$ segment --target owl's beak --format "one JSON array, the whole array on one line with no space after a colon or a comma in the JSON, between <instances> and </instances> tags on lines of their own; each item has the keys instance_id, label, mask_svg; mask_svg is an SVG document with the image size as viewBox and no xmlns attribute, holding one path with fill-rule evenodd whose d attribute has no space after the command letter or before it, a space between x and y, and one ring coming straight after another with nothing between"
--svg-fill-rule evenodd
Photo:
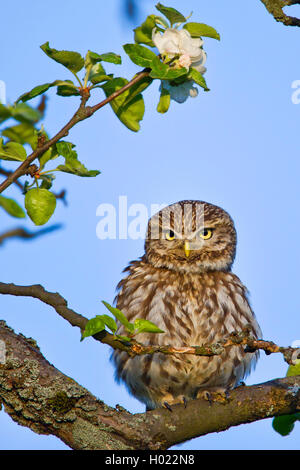
<instances>
[{"instance_id":1,"label":"owl's beak","mask_svg":"<svg viewBox=\"0 0 300 470\"><path fill-rule=\"evenodd\" d=\"M186 257L188 258L190 254L190 245L189 241L185 241L184 245L184 249Z\"/></svg>"}]
</instances>

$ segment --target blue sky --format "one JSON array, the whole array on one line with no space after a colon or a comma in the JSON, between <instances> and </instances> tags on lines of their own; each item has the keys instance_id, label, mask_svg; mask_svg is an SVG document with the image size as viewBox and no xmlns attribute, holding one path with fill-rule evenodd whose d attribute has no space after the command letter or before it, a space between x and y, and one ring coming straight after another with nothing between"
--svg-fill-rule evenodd
<instances>
[{"instance_id":1,"label":"blue sky","mask_svg":"<svg viewBox=\"0 0 300 470\"><path fill-rule=\"evenodd\" d=\"M275 22L258 0L221 2L189 0L185 2L174 0L171 5L186 14L193 10L193 20L213 25L221 35L221 42L206 38L204 47L208 54L206 80L211 91L181 104L173 102L167 115L160 115L155 110L158 99L158 82L145 92L146 111L140 132L136 135L121 124L108 106L72 130L67 138L75 143L80 159L90 169L99 169L102 173L96 178L86 179L59 173L54 190L67 189L68 208L60 202L51 223L63 223L63 229L32 242L8 241L1 250L1 281L19 284L42 283L47 290L60 292L68 301L70 307L88 317L105 312L100 300L112 302L123 267L143 254L143 240L99 240L96 236L97 208L102 202L117 205L120 194L128 197L128 204L172 203L184 199L201 199L223 207L234 219L238 234L237 256L233 269L250 291L252 304L265 338L286 346L300 338L298 293L299 287L299 132L300 106L292 103L292 81L300 79L299 60L299 29L286 27ZM6 82L8 101L12 102L20 95L34 86L57 79L73 79L63 67L48 58L38 47L47 41L56 49L76 50L84 54L89 49L99 53L113 51L122 55L123 65L106 68L129 79L138 69L126 56L121 45L133 41L132 25L122 14L121 1L101 2L90 0L83 11L79 2L53 0L50 5L32 0L28 2L7 2L1 7L2 25L1 58L0 79ZM1 300L1 316L16 331L36 339L45 358L112 407L119 403L132 412L142 412L145 407L114 382L109 348L90 339L80 343L79 331L71 327L49 307L36 300L3 296ZM300 423L290 436L283 438L272 430L270 419L192 440L182 445L179 449L299 449ZM55 437L39 436L15 423L1 410L0 415L0 449L62 449L67 447ZM65 124L77 106L77 99L57 97L54 90L49 92L45 126L51 136ZM286 375L287 366L280 355L262 356L256 369L247 380L247 384L259 383ZM141 5L141 21L154 11L155 1L145 0ZM19 224L1 212L0 225L1 231ZM20 198L17 189L10 187L5 195ZM91 102L99 102L103 96L98 90ZM33 229L33 224L27 219L26 228Z\"/></svg>"}]
</instances>

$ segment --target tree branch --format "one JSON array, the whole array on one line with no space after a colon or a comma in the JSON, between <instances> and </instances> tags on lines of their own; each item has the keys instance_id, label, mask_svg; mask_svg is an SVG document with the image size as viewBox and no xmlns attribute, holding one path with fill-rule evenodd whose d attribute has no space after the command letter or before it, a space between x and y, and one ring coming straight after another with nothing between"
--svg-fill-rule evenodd
<instances>
[{"instance_id":1,"label":"tree branch","mask_svg":"<svg viewBox=\"0 0 300 470\"><path fill-rule=\"evenodd\" d=\"M9 170L3 169L5 168L0 167L0 175L2 175L6 177L9 177L13 172ZM23 193L24 188L22 184L22 183L17 180L13 182L19 187L19 188Z\"/></svg>"},{"instance_id":2,"label":"tree branch","mask_svg":"<svg viewBox=\"0 0 300 470\"><path fill-rule=\"evenodd\" d=\"M0 322L0 338L5 346L5 360L0 366L0 400L3 404L6 412L18 423L29 428L39 434L51 434L56 436L73 449L133 449L135 443L131 444L131 432L127 438L123 428L131 428L127 425L128 413L121 413L107 406L70 378L64 375L47 361L40 352L35 342L21 335L17 335L2 322Z\"/></svg>"},{"instance_id":3,"label":"tree branch","mask_svg":"<svg viewBox=\"0 0 300 470\"><path fill-rule=\"evenodd\" d=\"M245 351L250 353L259 350L264 350L266 354L278 353L282 353L285 361L289 364L294 364L296 359L300 356L300 348L284 347L280 347L273 342L257 339L250 335L248 328L246 328L241 331L232 333L217 343L208 345L175 347L171 345L158 346L152 345L147 346L140 343L134 339L130 341L123 341L119 339L105 330L95 334L93 338L116 349L119 349L126 352L131 356L159 353L168 354L191 354L201 356L213 356L222 354L226 348L237 346L245 346ZM83 333L88 320L87 318L68 308L66 300L59 293L51 293L45 290L42 285L20 286L0 282L0 294L5 294L19 296L27 296L36 298L53 307L59 315L69 322L72 326L79 327Z\"/></svg>"},{"instance_id":4,"label":"tree branch","mask_svg":"<svg viewBox=\"0 0 300 470\"><path fill-rule=\"evenodd\" d=\"M287 26L296 26L300 27L300 19L296 17L289 16L284 13L283 8L291 5L300 4L300 1L292 0L260 0L265 6L269 13L273 16L275 20L282 23Z\"/></svg>"},{"instance_id":5,"label":"tree branch","mask_svg":"<svg viewBox=\"0 0 300 470\"><path fill-rule=\"evenodd\" d=\"M46 152L52 145L56 143L62 138L68 135L70 129L76 125L77 123L90 117L97 111L140 81L149 75L151 69L145 69L138 73L123 87L113 93L108 97L99 103L91 107L86 105L90 95L89 93L89 89L87 88L81 90L81 102L79 107L73 116L65 126L51 139L41 145L24 160L21 165L0 184L0 193L1 193L19 178L25 174L34 160Z\"/></svg>"},{"instance_id":6,"label":"tree branch","mask_svg":"<svg viewBox=\"0 0 300 470\"><path fill-rule=\"evenodd\" d=\"M145 413L131 414L121 407L111 408L95 397L87 390L55 368L44 358L34 340L14 333L4 322L0 322L0 346L2 350L2 364L0 361L0 402L13 420L37 433L55 435L73 449L111 449L115 450L144 449L156 450L165 449L180 442L213 432L223 431L232 426L255 421L279 415L297 413L300 409L300 376L288 377L249 387L243 386L231 391L228 398L216 398L212 404L202 399L189 401L186 408L182 405L174 405L172 413L162 408Z\"/></svg>"},{"instance_id":7,"label":"tree branch","mask_svg":"<svg viewBox=\"0 0 300 470\"><path fill-rule=\"evenodd\" d=\"M31 240L42 235L49 233L56 230L60 229L62 226L61 224L55 224L43 229L37 230L33 232L26 229L22 227L19 227L0 233L0 247L7 240L13 238L20 238L26 240Z\"/></svg>"}]
</instances>

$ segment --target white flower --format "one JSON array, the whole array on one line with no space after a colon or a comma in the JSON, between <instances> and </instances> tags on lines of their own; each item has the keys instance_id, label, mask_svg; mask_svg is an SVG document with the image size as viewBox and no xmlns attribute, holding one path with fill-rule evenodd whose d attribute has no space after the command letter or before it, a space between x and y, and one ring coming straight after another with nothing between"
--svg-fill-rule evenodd
<instances>
[{"instance_id":1,"label":"white flower","mask_svg":"<svg viewBox=\"0 0 300 470\"><path fill-rule=\"evenodd\" d=\"M206 69L203 64L206 62L206 53L202 50L203 40L199 38L192 38L189 32L185 29L178 30L174 28L167 28L162 35L154 28L152 32L152 39L160 54L168 56L171 59L177 55L179 55L179 60L178 62L180 66L191 66L196 69L201 73L205 73Z\"/></svg>"},{"instance_id":2,"label":"white flower","mask_svg":"<svg viewBox=\"0 0 300 470\"><path fill-rule=\"evenodd\" d=\"M162 83L160 87L160 92L162 87L168 91L169 91L171 99L179 103L181 103L185 102L188 98L189 97L196 97L198 94L198 89L193 86L194 83L193 80L188 80L178 85L171 85L169 81L165 80Z\"/></svg>"}]
</instances>

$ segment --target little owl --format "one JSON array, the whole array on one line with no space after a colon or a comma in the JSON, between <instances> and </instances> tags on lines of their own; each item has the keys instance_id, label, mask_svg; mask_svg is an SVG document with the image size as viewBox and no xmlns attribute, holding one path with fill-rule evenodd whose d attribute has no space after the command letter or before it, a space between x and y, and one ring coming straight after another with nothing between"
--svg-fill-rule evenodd
<instances>
[{"instance_id":1,"label":"little owl","mask_svg":"<svg viewBox=\"0 0 300 470\"><path fill-rule=\"evenodd\" d=\"M249 304L246 289L237 276L231 272L236 250L236 231L231 217L221 208L206 202L188 200L173 204L160 211L149 220L145 243L145 253L139 260L131 262L125 270L128 274L118 285L119 292L116 298L117 306L131 323L137 318L144 318L156 324L164 333L140 333L137 339L144 345L167 345L178 347L211 344L217 342L234 331L241 331L246 325L250 325L250 332L256 338L261 337L261 331ZM115 349L112 359L116 367L116 379L124 381L129 391L149 409L165 406L171 409L171 405L202 396L210 397L210 392L220 392L225 393L239 384L255 364L258 358L258 353L244 352L243 346L233 346L227 348L222 354L209 357L203 356L177 354L167 355L160 353L131 357L125 352ZM119 324L117 334L127 335L123 325Z\"/></svg>"}]
</instances>

